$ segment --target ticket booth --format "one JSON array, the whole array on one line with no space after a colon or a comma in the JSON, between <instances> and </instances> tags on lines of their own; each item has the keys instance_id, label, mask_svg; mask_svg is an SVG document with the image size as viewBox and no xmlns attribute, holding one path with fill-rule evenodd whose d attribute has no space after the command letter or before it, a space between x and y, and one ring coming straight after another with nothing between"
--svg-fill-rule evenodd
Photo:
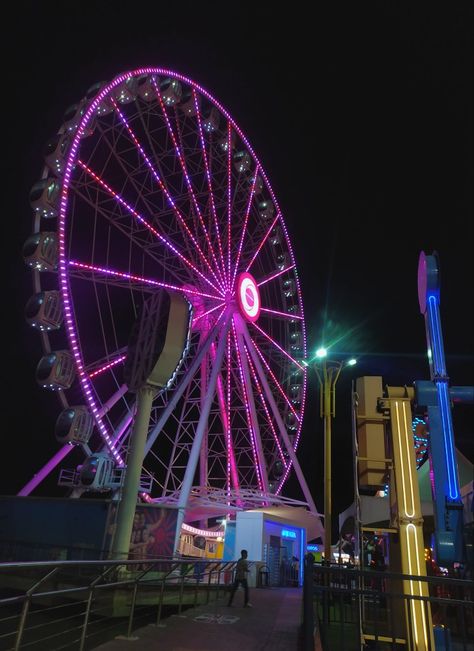
<instances>
[{"instance_id":1,"label":"ticket booth","mask_svg":"<svg viewBox=\"0 0 474 651\"><path fill-rule=\"evenodd\" d=\"M305 509L288 507L282 508L273 508L242 511L236 514L235 525L227 526L229 541L226 533L224 560L238 560L241 549L246 549L251 566L249 586L262 586L262 576L267 586L301 586L303 578L303 563L307 540L314 537L314 532L317 527L314 516Z\"/></svg>"}]
</instances>

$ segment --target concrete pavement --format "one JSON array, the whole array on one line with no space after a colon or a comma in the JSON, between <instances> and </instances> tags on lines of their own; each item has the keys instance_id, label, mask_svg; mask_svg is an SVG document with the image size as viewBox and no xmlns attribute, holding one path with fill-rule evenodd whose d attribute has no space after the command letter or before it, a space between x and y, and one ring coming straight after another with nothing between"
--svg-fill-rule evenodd
<instances>
[{"instance_id":1,"label":"concrete pavement","mask_svg":"<svg viewBox=\"0 0 474 651\"><path fill-rule=\"evenodd\" d=\"M183 611L182 616L174 615L162 621L162 627L151 625L134 631L135 640L116 639L96 647L94 651L267 651L298 651L302 606L302 590L298 588L253 588L250 592L250 600L252 608L243 608L243 593L240 589L235 595L233 607L227 607L227 594L218 601Z\"/></svg>"}]
</instances>

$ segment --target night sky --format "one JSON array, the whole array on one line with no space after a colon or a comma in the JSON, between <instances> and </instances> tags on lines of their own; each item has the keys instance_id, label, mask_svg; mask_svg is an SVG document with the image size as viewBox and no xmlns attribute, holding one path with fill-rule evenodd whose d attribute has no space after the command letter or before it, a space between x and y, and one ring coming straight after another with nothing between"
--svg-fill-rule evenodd
<instances>
[{"instance_id":1,"label":"night sky","mask_svg":"<svg viewBox=\"0 0 474 651\"><path fill-rule=\"evenodd\" d=\"M143 65L167 67L192 78L223 104L243 130L266 170L285 217L301 280L310 349L339 337L338 352L358 355L361 364L339 378L334 429L334 511L344 510L352 500L352 461L350 411L350 382L360 374L383 375L385 384L410 384L416 379L429 379L424 324L418 305L416 277L419 252L439 251L442 278L441 307L448 371L453 385L473 384L472 79L472 3L333 3L309 16L309 3L292 3L281 10L270 2L200 3L127 3L126 8L110 2L77 5L74 15L64 4L16 3L10 28L15 37L8 47L3 42L4 175L4 278L3 401L4 417L0 494L15 493L58 448L52 431L60 408L55 395L45 393L35 382L35 367L41 355L40 337L24 322L24 305L33 291L29 271L22 260L21 246L33 228L28 196L32 184L41 177L43 144L59 129L65 108L81 98L92 83L113 78L118 73ZM310 373L308 401L299 456L318 507L323 509L322 422L319 417L316 377ZM459 406L454 415L458 447L474 462L472 406ZM294 477L285 492L289 497L302 498ZM53 482L44 489L50 494L60 494Z\"/></svg>"}]
</instances>

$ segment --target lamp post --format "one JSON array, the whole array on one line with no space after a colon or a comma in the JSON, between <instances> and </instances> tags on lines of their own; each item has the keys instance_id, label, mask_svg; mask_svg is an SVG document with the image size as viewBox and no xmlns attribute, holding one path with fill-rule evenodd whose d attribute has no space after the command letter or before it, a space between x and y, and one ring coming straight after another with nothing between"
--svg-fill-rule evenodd
<instances>
[{"instance_id":1,"label":"lamp post","mask_svg":"<svg viewBox=\"0 0 474 651\"><path fill-rule=\"evenodd\" d=\"M345 365L352 366L357 363L353 357L346 362L327 358L327 350L321 346L316 352L316 356L314 360L314 368L318 378L320 390L320 415L324 422L324 525L325 529L324 552L325 563L331 563L332 501L332 427L332 419L335 415L335 387L340 374Z\"/></svg>"}]
</instances>

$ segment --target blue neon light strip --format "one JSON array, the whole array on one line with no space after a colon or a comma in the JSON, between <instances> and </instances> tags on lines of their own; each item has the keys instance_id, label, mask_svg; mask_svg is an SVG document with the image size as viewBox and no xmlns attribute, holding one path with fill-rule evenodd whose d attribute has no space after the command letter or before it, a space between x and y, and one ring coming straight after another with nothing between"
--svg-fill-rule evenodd
<instances>
[{"instance_id":1,"label":"blue neon light strip","mask_svg":"<svg viewBox=\"0 0 474 651\"><path fill-rule=\"evenodd\" d=\"M436 296L430 295L428 299L429 321L432 326L433 342L433 359L435 372L440 375L446 375L446 370L444 358L444 353L441 334L441 328L438 311L438 301Z\"/></svg>"},{"instance_id":2,"label":"blue neon light strip","mask_svg":"<svg viewBox=\"0 0 474 651\"><path fill-rule=\"evenodd\" d=\"M446 382L436 382L438 393L443 424L444 445L445 449L448 478L449 494L452 500L459 498L459 494L455 461L453 441L454 436L451 417L449 400L448 399L448 388Z\"/></svg>"},{"instance_id":3,"label":"blue neon light strip","mask_svg":"<svg viewBox=\"0 0 474 651\"><path fill-rule=\"evenodd\" d=\"M301 586L303 583L303 579L304 557L304 545L305 541L304 539L305 537L303 528L299 531L301 532L300 539L300 551L299 572L299 582Z\"/></svg>"},{"instance_id":4,"label":"blue neon light strip","mask_svg":"<svg viewBox=\"0 0 474 651\"><path fill-rule=\"evenodd\" d=\"M448 393L448 388L446 380L440 380L435 377L434 380L436 384L437 388L443 427L443 435L448 481L448 490L450 498L454 500L459 499L459 493L453 441L454 435L452 424L451 411ZM433 363L435 374L444 377L446 374L444 351L442 342L441 329L438 308L438 299L436 295L428 295L428 301L429 323L432 329L433 359Z\"/></svg>"}]
</instances>

